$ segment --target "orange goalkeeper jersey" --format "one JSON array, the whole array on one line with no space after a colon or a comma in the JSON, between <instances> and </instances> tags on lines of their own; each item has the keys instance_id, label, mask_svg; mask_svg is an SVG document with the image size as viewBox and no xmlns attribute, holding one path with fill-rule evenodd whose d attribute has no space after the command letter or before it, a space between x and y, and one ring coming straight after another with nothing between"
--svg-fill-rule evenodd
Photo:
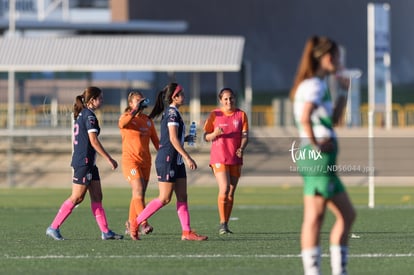
<instances>
[{"instance_id":1,"label":"orange goalkeeper jersey","mask_svg":"<svg viewBox=\"0 0 414 275\"><path fill-rule=\"evenodd\" d=\"M128 112L122 114L119 120L119 124L122 140L122 164L138 164L142 166L151 166L151 155L149 145L150 139L155 147L158 151L159 143L159 139L152 120L146 114L140 114L132 118L130 113Z\"/></svg>"}]
</instances>

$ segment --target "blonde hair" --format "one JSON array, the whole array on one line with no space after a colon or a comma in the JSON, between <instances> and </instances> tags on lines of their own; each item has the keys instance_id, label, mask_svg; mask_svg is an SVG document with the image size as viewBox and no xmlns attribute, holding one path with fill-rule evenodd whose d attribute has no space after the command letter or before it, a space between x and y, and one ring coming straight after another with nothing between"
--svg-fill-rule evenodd
<instances>
[{"instance_id":1,"label":"blonde hair","mask_svg":"<svg viewBox=\"0 0 414 275\"><path fill-rule=\"evenodd\" d=\"M138 91L131 91L128 95L127 99L128 103L128 106L125 108L124 112L127 112L132 110L132 109L129 104L129 102L130 104L135 96L140 96L138 97L144 98L144 94L143 96L142 92Z\"/></svg>"}]
</instances>

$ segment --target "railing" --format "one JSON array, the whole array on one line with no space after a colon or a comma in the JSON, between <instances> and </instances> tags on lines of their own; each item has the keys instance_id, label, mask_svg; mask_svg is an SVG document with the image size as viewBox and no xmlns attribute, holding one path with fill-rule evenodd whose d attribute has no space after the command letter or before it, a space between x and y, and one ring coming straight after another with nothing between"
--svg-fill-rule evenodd
<instances>
[{"instance_id":1,"label":"railing","mask_svg":"<svg viewBox=\"0 0 414 275\"><path fill-rule=\"evenodd\" d=\"M56 114L52 114L51 105L47 104L36 107L34 107L28 104L17 104L15 107L15 128L25 127L23 128L39 127L43 128L48 127L67 127L71 125L72 115L72 105L59 105ZM254 106L252 109L252 115L250 124L256 126L267 126L274 125L273 111L271 106ZM121 113L120 107L115 105L106 105L99 109L96 113L101 125L112 126L117 126L119 117ZM8 113L7 108L7 104L0 104L0 128L7 128L7 117ZM207 118L209 114L216 106L201 106L200 113L201 122L204 122ZM189 122L189 106L183 106L180 108L184 121Z\"/></svg>"},{"instance_id":2,"label":"railing","mask_svg":"<svg viewBox=\"0 0 414 275\"><path fill-rule=\"evenodd\" d=\"M414 104L407 104L403 106L399 104L392 104L392 127L410 127L414 126ZM369 109L367 104L365 104L360 107L361 122L361 126L366 127L368 124L368 111ZM385 114L381 112L377 112L374 116L374 125L378 127L383 127L385 124Z\"/></svg>"},{"instance_id":3,"label":"railing","mask_svg":"<svg viewBox=\"0 0 414 275\"><path fill-rule=\"evenodd\" d=\"M52 113L51 106L47 104L35 107L28 104L15 104L15 119L14 123L16 128L63 128L70 127L72 119L72 105L58 105L57 109ZM252 106L251 121L248 123L252 126L284 126L281 117L287 122L287 125L291 125L291 114L282 114L282 111L274 107L261 105L263 106ZM394 127L414 127L414 104L408 104L404 105L396 104L392 104L392 123ZM97 115L101 125L116 127L121 111L119 106L111 105L106 105L97 111ZM8 115L7 104L0 104L0 129L7 127ZM200 123L204 123L209 114L217 106L209 106L203 105L200 109ZM365 128L368 124L368 105L362 105L360 109L361 126ZM384 114L376 112L374 122L376 127L383 127L385 119ZM189 106L182 106L180 110L186 123L189 123L190 111Z\"/></svg>"}]
</instances>

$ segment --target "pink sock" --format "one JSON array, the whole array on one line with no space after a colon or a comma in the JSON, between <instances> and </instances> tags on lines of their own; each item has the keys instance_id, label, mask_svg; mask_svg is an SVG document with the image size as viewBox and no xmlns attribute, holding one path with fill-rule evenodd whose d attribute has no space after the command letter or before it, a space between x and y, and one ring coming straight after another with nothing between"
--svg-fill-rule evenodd
<instances>
[{"instance_id":1,"label":"pink sock","mask_svg":"<svg viewBox=\"0 0 414 275\"><path fill-rule=\"evenodd\" d=\"M138 225L142 223L144 221L148 219L156 212L165 205L157 198L155 199L154 199L149 203L148 203L144 209L139 215L137 218L137 223Z\"/></svg>"},{"instance_id":2,"label":"pink sock","mask_svg":"<svg viewBox=\"0 0 414 275\"><path fill-rule=\"evenodd\" d=\"M183 231L191 231L190 224L190 217L188 209L188 205L187 202L177 202L176 206L177 210L177 212L182 228Z\"/></svg>"},{"instance_id":3,"label":"pink sock","mask_svg":"<svg viewBox=\"0 0 414 275\"><path fill-rule=\"evenodd\" d=\"M109 231L106 217L105 212L105 211L102 206L102 203L100 202L91 202L91 206L92 212L96 219L96 221L101 231L102 232L106 233Z\"/></svg>"},{"instance_id":4,"label":"pink sock","mask_svg":"<svg viewBox=\"0 0 414 275\"><path fill-rule=\"evenodd\" d=\"M65 200L67 201L64 201L54 219L51 225L52 228L55 229L59 229L59 228L70 214L75 206L70 200Z\"/></svg>"}]
</instances>

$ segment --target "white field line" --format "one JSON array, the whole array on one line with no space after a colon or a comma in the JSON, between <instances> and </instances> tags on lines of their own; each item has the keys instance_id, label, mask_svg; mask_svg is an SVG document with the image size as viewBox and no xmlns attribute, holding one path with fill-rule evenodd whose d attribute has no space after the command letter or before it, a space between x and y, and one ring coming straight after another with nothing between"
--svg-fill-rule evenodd
<instances>
[{"instance_id":1,"label":"white field line","mask_svg":"<svg viewBox=\"0 0 414 275\"><path fill-rule=\"evenodd\" d=\"M31 255L21 256L15 256L3 255L0 259L21 260L44 259L83 259L87 258L94 259L107 259L128 258L135 259L142 258L140 259L151 258L158 259L165 258L251 258L277 258L281 259L288 258L299 258L302 256L299 254L284 254L286 255L278 254L251 255L231 254L211 254L177 255L127 255L129 256L121 255L87 255L43 255L35 256ZM351 254L347 257L354 258L395 258L414 257L414 253L367 253L365 254ZM327 254L323 254L322 256L327 258L330 256Z\"/></svg>"}]
</instances>

